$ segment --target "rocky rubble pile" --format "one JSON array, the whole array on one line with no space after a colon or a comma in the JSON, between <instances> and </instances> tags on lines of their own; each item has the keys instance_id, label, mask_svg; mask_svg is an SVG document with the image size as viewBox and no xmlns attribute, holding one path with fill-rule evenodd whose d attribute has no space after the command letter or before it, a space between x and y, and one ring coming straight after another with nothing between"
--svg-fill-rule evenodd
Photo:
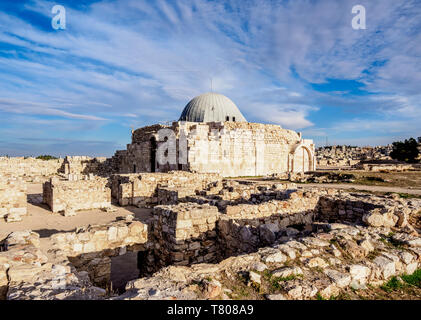
<instances>
[{"instance_id":1,"label":"rocky rubble pile","mask_svg":"<svg viewBox=\"0 0 421 320\"><path fill-rule=\"evenodd\" d=\"M241 297L241 293L235 290L242 286L247 287L254 292L256 298L297 300L295 299L314 299L317 295L327 299L337 296L346 288L350 287L356 290L362 290L370 286L378 286L394 275L413 273L421 264L421 245L419 237L400 232L393 233L387 228L376 228L334 223L330 224L317 223L313 225L312 234L307 231L295 233L271 246L260 249L254 253L231 257L217 264L200 264L189 267L173 266L162 269L152 277L135 280L126 285L127 292L118 299L218 299L232 299Z\"/></svg>"},{"instance_id":2,"label":"rocky rubble pile","mask_svg":"<svg viewBox=\"0 0 421 320\"><path fill-rule=\"evenodd\" d=\"M355 181L355 176L352 174L339 173L325 172L316 172L296 173L292 173L274 174L266 178L269 179L274 179L287 180L296 183L351 183Z\"/></svg>"},{"instance_id":3,"label":"rocky rubble pile","mask_svg":"<svg viewBox=\"0 0 421 320\"><path fill-rule=\"evenodd\" d=\"M45 253L39 248L39 235L31 231L13 232L6 239L2 241L3 247L8 250L0 252L0 299L16 300L73 299L77 300L94 299L103 299L105 295L105 290L91 285L87 273L79 272L70 264L68 260L56 261L49 259Z\"/></svg>"}]
</instances>

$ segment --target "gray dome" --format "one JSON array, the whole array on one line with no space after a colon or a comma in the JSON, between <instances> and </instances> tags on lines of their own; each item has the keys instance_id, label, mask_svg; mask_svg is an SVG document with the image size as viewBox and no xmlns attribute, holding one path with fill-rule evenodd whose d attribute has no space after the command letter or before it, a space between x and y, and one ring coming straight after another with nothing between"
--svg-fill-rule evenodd
<instances>
[{"instance_id":1,"label":"gray dome","mask_svg":"<svg viewBox=\"0 0 421 320\"><path fill-rule=\"evenodd\" d=\"M206 93L194 98L187 104L182 113L179 121L198 122L223 122L228 121L243 122L247 122L236 105L227 97L221 94L215 93Z\"/></svg>"}]
</instances>

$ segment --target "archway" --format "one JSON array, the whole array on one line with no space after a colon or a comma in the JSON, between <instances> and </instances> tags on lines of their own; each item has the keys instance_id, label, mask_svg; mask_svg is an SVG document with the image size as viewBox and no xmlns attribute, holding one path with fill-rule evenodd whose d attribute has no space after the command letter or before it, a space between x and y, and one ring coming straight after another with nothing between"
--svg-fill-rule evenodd
<instances>
[{"instance_id":1,"label":"archway","mask_svg":"<svg viewBox=\"0 0 421 320\"><path fill-rule=\"evenodd\" d=\"M313 161L313 156L311 150L307 147L303 145L299 145L294 152L292 170L290 171L297 172L305 172L314 170Z\"/></svg>"},{"instance_id":2,"label":"archway","mask_svg":"<svg viewBox=\"0 0 421 320\"><path fill-rule=\"evenodd\" d=\"M156 155L157 143L155 137L152 137L150 140L150 172L156 172Z\"/></svg>"}]
</instances>

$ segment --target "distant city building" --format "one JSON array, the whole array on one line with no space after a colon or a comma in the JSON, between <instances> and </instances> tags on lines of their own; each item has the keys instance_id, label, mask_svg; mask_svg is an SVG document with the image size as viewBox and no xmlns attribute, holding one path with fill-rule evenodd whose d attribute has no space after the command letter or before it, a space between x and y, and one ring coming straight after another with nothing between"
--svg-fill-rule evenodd
<instances>
[{"instance_id":1,"label":"distant city building","mask_svg":"<svg viewBox=\"0 0 421 320\"><path fill-rule=\"evenodd\" d=\"M346 146L328 146L317 148L316 152L317 166L352 166L358 163L363 160L391 160L390 154L393 148L392 145L371 147L366 147Z\"/></svg>"}]
</instances>

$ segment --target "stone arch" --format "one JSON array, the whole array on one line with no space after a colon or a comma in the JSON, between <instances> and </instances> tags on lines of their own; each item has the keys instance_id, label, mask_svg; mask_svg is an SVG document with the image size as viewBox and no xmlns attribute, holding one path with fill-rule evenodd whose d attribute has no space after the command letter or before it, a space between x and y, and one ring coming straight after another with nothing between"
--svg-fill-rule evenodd
<instances>
[{"instance_id":1,"label":"stone arch","mask_svg":"<svg viewBox=\"0 0 421 320\"><path fill-rule=\"evenodd\" d=\"M153 135L150 139L150 172L156 172L156 159L157 145L157 141L155 137Z\"/></svg>"},{"instance_id":2,"label":"stone arch","mask_svg":"<svg viewBox=\"0 0 421 320\"><path fill-rule=\"evenodd\" d=\"M292 161L290 171L293 172L299 172L314 171L314 156L312 150L307 146L302 143L301 143L293 150L291 159Z\"/></svg>"}]
</instances>

